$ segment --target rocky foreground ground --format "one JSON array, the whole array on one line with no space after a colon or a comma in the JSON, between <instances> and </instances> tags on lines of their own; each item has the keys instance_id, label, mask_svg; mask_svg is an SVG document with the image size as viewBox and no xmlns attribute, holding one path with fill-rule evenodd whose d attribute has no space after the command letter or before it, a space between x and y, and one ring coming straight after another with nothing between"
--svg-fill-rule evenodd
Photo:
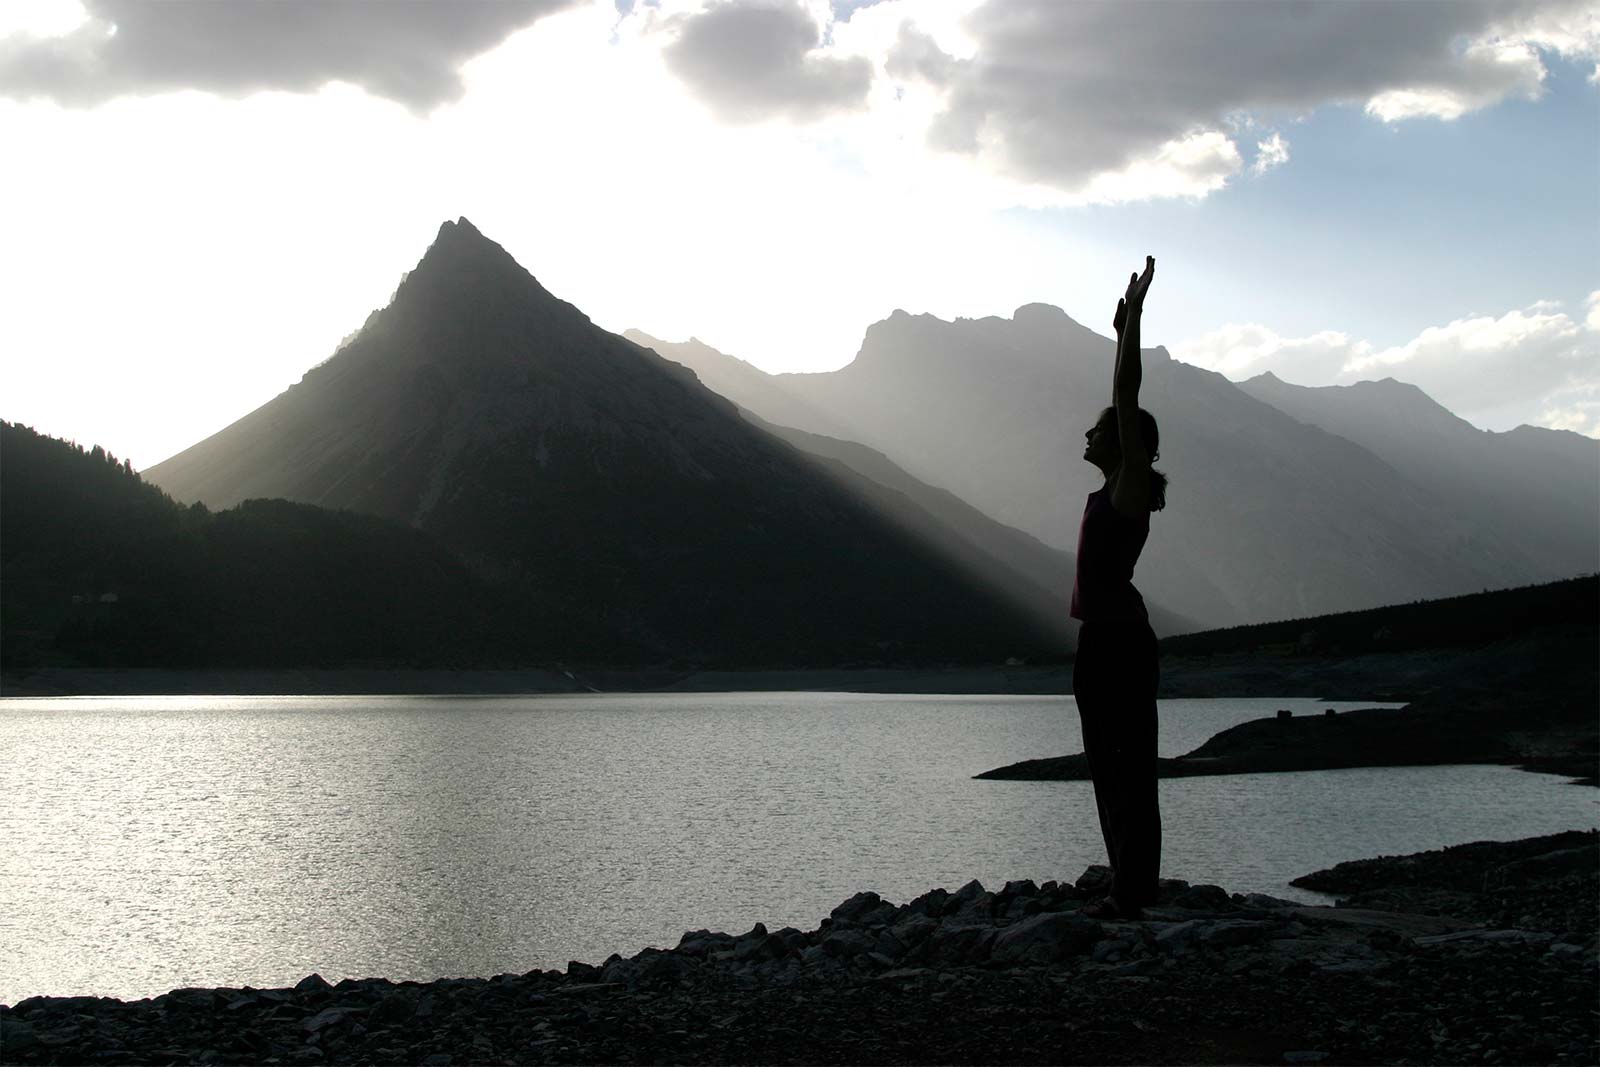
<instances>
[{"instance_id":1,"label":"rocky foreground ground","mask_svg":"<svg viewBox=\"0 0 1600 1067\"><path fill-rule=\"evenodd\" d=\"M292 989L184 989L136 1002L77 997L36 997L0 1009L0 1061L9 1064L198 1064L845 1063L1199 1063L1319 1064L1600 1063L1600 840L1593 831L1343 864L1304 881L1350 897L1352 906L1320 907L1170 880L1142 922L1101 922L1078 914L1106 874L1092 867L1074 884L1013 882L994 892L974 882L952 893L938 889L900 906L863 892L845 901L814 931L687 932L678 947L554 971L424 983L306 978Z\"/></svg>"}]
</instances>

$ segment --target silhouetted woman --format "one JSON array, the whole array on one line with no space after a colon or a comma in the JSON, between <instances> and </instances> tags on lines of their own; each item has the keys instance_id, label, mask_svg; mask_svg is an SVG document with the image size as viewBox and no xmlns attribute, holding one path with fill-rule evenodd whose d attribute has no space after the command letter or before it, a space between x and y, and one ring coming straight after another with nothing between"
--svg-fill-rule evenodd
<instances>
[{"instance_id":1,"label":"silhouetted woman","mask_svg":"<svg viewBox=\"0 0 1600 1067\"><path fill-rule=\"evenodd\" d=\"M1154 269L1154 257L1147 257L1144 273L1132 276L1114 316L1117 339L1112 405L1087 433L1084 458L1105 473L1105 486L1089 495L1081 522L1071 614L1082 621L1073 673L1074 692L1103 835L1114 877L1108 895L1085 906L1083 913L1098 918L1136 918L1155 899L1161 836L1156 777L1156 735L1157 647L1141 596L1131 583L1134 567L1148 535L1150 514L1164 506L1166 477L1150 467L1159 447L1155 418L1137 406L1141 381L1140 320Z\"/></svg>"}]
</instances>

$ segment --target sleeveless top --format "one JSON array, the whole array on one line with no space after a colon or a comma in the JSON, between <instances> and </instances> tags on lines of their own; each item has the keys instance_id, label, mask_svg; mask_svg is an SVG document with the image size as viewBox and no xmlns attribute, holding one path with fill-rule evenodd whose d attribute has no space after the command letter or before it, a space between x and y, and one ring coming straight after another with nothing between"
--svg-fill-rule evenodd
<instances>
[{"instance_id":1,"label":"sleeveless top","mask_svg":"<svg viewBox=\"0 0 1600 1067\"><path fill-rule=\"evenodd\" d=\"M1142 597L1132 584L1133 569L1148 536L1149 516L1130 518L1117 511L1111 501L1108 487L1089 494L1081 522L1076 561L1076 572L1070 611L1072 617L1085 621L1147 622L1148 616Z\"/></svg>"}]
</instances>

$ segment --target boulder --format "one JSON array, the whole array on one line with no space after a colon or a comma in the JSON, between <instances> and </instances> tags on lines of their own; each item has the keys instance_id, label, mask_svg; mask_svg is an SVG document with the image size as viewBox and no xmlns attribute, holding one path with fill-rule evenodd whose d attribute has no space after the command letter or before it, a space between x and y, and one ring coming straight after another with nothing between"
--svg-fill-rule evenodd
<instances>
[{"instance_id":1,"label":"boulder","mask_svg":"<svg viewBox=\"0 0 1600 1067\"><path fill-rule=\"evenodd\" d=\"M1205 947L1221 949L1261 943L1269 939L1280 929L1278 924L1270 921L1244 920L1223 920L1202 925L1197 938Z\"/></svg>"},{"instance_id":2,"label":"boulder","mask_svg":"<svg viewBox=\"0 0 1600 1067\"><path fill-rule=\"evenodd\" d=\"M863 916L878 909L883 902L881 897L875 892L863 891L855 894L841 903L832 910L830 917L836 921L860 922Z\"/></svg>"},{"instance_id":3,"label":"boulder","mask_svg":"<svg viewBox=\"0 0 1600 1067\"><path fill-rule=\"evenodd\" d=\"M912 965L926 965L963 966L982 963L989 959L990 949L998 932L993 926L942 924L905 956L904 963Z\"/></svg>"},{"instance_id":4,"label":"boulder","mask_svg":"<svg viewBox=\"0 0 1600 1067\"><path fill-rule=\"evenodd\" d=\"M1093 895L1105 894L1110 890L1113 874L1110 868L1104 865L1091 865L1080 875L1074 884L1075 888L1082 893Z\"/></svg>"},{"instance_id":5,"label":"boulder","mask_svg":"<svg viewBox=\"0 0 1600 1067\"><path fill-rule=\"evenodd\" d=\"M1098 940L1102 931L1099 923L1070 912L1053 912L1034 915L1021 920L999 931L990 952L991 961L1018 964L1046 964L1081 954Z\"/></svg>"},{"instance_id":6,"label":"boulder","mask_svg":"<svg viewBox=\"0 0 1600 1067\"><path fill-rule=\"evenodd\" d=\"M1229 911L1238 908L1230 896L1222 887L1209 884L1198 884L1176 893L1170 901L1170 906L1181 909L1199 911Z\"/></svg>"},{"instance_id":7,"label":"boulder","mask_svg":"<svg viewBox=\"0 0 1600 1067\"><path fill-rule=\"evenodd\" d=\"M942 916L949 905L951 896L944 888L936 888L916 898L900 910L907 914L919 914L935 918Z\"/></svg>"}]
</instances>

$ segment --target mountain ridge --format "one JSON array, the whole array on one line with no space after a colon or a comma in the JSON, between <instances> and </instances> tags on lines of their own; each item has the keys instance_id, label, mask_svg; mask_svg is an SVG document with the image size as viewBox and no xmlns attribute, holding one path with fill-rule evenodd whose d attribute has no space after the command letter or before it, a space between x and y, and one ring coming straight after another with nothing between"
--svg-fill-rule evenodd
<instances>
[{"instance_id":1,"label":"mountain ridge","mask_svg":"<svg viewBox=\"0 0 1600 1067\"><path fill-rule=\"evenodd\" d=\"M1473 497L1482 487L1434 479L1412 470L1361 436L1309 423L1220 375L1173 360L1164 348L1145 349L1145 404L1163 426L1159 466L1172 478L1168 510L1158 515L1135 579L1144 593L1207 627L1359 608L1396 596L1417 598L1568 576L1588 569L1580 549L1589 534L1579 506L1559 505L1549 514L1563 533L1547 544L1506 523L1487 523ZM1108 403L1113 343L1049 305L1023 305L1012 318L946 319L898 313L869 326L855 359L838 370L811 374L771 374L710 347L658 344L642 332L631 335L694 369L707 384L772 422L857 441L883 453L919 480L951 491L995 518L1059 548L1071 549L1080 501L1101 479L1079 460L1079 435ZM1425 531L1415 522L1418 512L1430 517ZM1162 537L1163 525L1182 534Z\"/></svg>"},{"instance_id":2,"label":"mountain ridge","mask_svg":"<svg viewBox=\"0 0 1600 1067\"><path fill-rule=\"evenodd\" d=\"M174 497L220 506L239 496L272 496L362 511L410 523L441 539L481 572L521 590L548 617L570 617L611 638L611 647L594 658L621 662L776 663L979 660L1060 655L1070 644L1071 627L992 594L983 581L819 474L792 446L746 421L732 402L704 387L692 371L596 326L576 307L551 295L500 246L463 221L447 223L386 308L369 317L356 336L292 387L242 420L146 472Z\"/></svg>"}]
</instances>

